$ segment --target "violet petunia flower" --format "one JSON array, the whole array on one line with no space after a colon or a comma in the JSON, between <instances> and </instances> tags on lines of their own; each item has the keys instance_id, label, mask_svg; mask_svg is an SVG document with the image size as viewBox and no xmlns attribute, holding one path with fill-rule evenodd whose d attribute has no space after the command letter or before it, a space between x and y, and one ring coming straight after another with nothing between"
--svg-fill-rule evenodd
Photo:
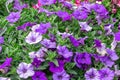
<instances>
[{"instance_id":1,"label":"violet petunia flower","mask_svg":"<svg viewBox=\"0 0 120 80\"><path fill-rule=\"evenodd\" d=\"M65 1L61 4L63 4L63 6L71 10L72 10L73 4L71 2Z\"/></svg>"},{"instance_id":2,"label":"violet petunia flower","mask_svg":"<svg viewBox=\"0 0 120 80\"><path fill-rule=\"evenodd\" d=\"M42 35L38 33L34 32L30 32L28 35L27 37L26 35L25 41L29 44L35 44L41 41L42 39Z\"/></svg>"},{"instance_id":3,"label":"violet petunia flower","mask_svg":"<svg viewBox=\"0 0 120 80\"><path fill-rule=\"evenodd\" d=\"M47 39L43 39L41 42L41 44L45 47L49 49L55 49L56 47L56 42L52 42L51 40Z\"/></svg>"},{"instance_id":4,"label":"violet petunia flower","mask_svg":"<svg viewBox=\"0 0 120 80\"><path fill-rule=\"evenodd\" d=\"M80 45L79 41L75 38L73 38L75 37L71 35L70 34L69 39L73 46L78 47Z\"/></svg>"},{"instance_id":5,"label":"violet petunia flower","mask_svg":"<svg viewBox=\"0 0 120 80\"><path fill-rule=\"evenodd\" d=\"M26 31L26 29L28 26L31 27L37 23L27 22L22 25L17 27L17 30L21 30Z\"/></svg>"},{"instance_id":6,"label":"violet petunia flower","mask_svg":"<svg viewBox=\"0 0 120 80\"><path fill-rule=\"evenodd\" d=\"M3 69L7 67L11 66L12 58L6 58L5 62L4 63L0 65L0 69Z\"/></svg>"},{"instance_id":7,"label":"violet petunia flower","mask_svg":"<svg viewBox=\"0 0 120 80\"><path fill-rule=\"evenodd\" d=\"M113 24L106 24L104 27L104 29L106 33L106 35L110 35L113 34L112 30Z\"/></svg>"},{"instance_id":8,"label":"violet petunia flower","mask_svg":"<svg viewBox=\"0 0 120 80\"><path fill-rule=\"evenodd\" d=\"M113 71L108 68L101 68L103 69L99 70L100 78L100 80L113 80L114 78L114 71Z\"/></svg>"},{"instance_id":9,"label":"violet petunia flower","mask_svg":"<svg viewBox=\"0 0 120 80\"><path fill-rule=\"evenodd\" d=\"M91 65L92 61L91 63L91 55L85 52L83 53L79 53L77 52L74 58L74 61L77 67L82 68L84 66L82 65L86 65L84 67L88 65Z\"/></svg>"},{"instance_id":10,"label":"violet petunia flower","mask_svg":"<svg viewBox=\"0 0 120 80\"><path fill-rule=\"evenodd\" d=\"M43 5L51 5L56 3L56 0L38 0L38 2L39 2Z\"/></svg>"},{"instance_id":11,"label":"violet petunia flower","mask_svg":"<svg viewBox=\"0 0 120 80\"><path fill-rule=\"evenodd\" d=\"M59 10L61 11L56 12L57 16L61 18L63 22L64 21L71 20L71 15L67 12L63 11Z\"/></svg>"},{"instance_id":12,"label":"violet petunia flower","mask_svg":"<svg viewBox=\"0 0 120 80\"><path fill-rule=\"evenodd\" d=\"M21 11L23 9L28 7L28 5L26 4L21 5L19 1L20 0L14 0L14 9L19 10L17 11Z\"/></svg>"},{"instance_id":13,"label":"violet petunia flower","mask_svg":"<svg viewBox=\"0 0 120 80\"><path fill-rule=\"evenodd\" d=\"M32 80L48 80L44 72L40 71L35 71L35 73L32 77Z\"/></svg>"},{"instance_id":14,"label":"violet petunia flower","mask_svg":"<svg viewBox=\"0 0 120 80\"><path fill-rule=\"evenodd\" d=\"M77 47L81 45L84 45L86 43L84 42L88 37L87 36L83 38L78 39L74 38L75 37L71 35L70 34L69 39L73 46Z\"/></svg>"},{"instance_id":15,"label":"violet petunia flower","mask_svg":"<svg viewBox=\"0 0 120 80\"><path fill-rule=\"evenodd\" d=\"M17 70L18 75L19 73L20 78L28 79L26 78L30 77L34 75L33 66L30 64L24 63L26 62L21 62L18 67Z\"/></svg>"},{"instance_id":16,"label":"violet petunia flower","mask_svg":"<svg viewBox=\"0 0 120 80\"><path fill-rule=\"evenodd\" d=\"M103 56L99 58L101 59L100 60L105 66L110 67L111 67L115 64L114 61L113 62L109 56Z\"/></svg>"},{"instance_id":17,"label":"violet petunia flower","mask_svg":"<svg viewBox=\"0 0 120 80\"><path fill-rule=\"evenodd\" d=\"M100 77L100 75L98 71L96 71L98 70L94 68L90 68L87 72L86 70L85 76L85 80L101 80Z\"/></svg>"},{"instance_id":18,"label":"violet petunia flower","mask_svg":"<svg viewBox=\"0 0 120 80\"><path fill-rule=\"evenodd\" d=\"M37 68L40 66L41 62L38 58L34 58L32 64L34 66Z\"/></svg>"},{"instance_id":19,"label":"violet petunia flower","mask_svg":"<svg viewBox=\"0 0 120 80\"><path fill-rule=\"evenodd\" d=\"M20 12L12 12L5 18L9 21L7 22L13 23L17 22L19 20L20 16Z\"/></svg>"},{"instance_id":20,"label":"violet petunia flower","mask_svg":"<svg viewBox=\"0 0 120 80\"><path fill-rule=\"evenodd\" d=\"M110 58L114 61L118 60L119 59L118 55L117 55L115 50L108 49L106 50Z\"/></svg>"},{"instance_id":21,"label":"violet petunia flower","mask_svg":"<svg viewBox=\"0 0 120 80\"><path fill-rule=\"evenodd\" d=\"M49 22L47 23L40 23L40 26L39 24L35 25L31 28L33 30L31 31L37 32L42 35L42 34L46 34L49 28L51 28L51 24Z\"/></svg>"},{"instance_id":22,"label":"violet petunia flower","mask_svg":"<svg viewBox=\"0 0 120 80\"><path fill-rule=\"evenodd\" d=\"M63 72L58 72L54 73L52 77L53 77L53 80L70 80L70 75L67 74L65 70L61 71Z\"/></svg>"},{"instance_id":23,"label":"violet petunia flower","mask_svg":"<svg viewBox=\"0 0 120 80\"><path fill-rule=\"evenodd\" d=\"M71 35L72 35L72 33L68 33L66 32L62 33L58 31L57 34L62 36L62 39L66 39L67 38Z\"/></svg>"},{"instance_id":24,"label":"violet petunia flower","mask_svg":"<svg viewBox=\"0 0 120 80\"><path fill-rule=\"evenodd\" d=\"M45 60L44 58L46 54L46 53L48 50L46 48L42 47L36 52L34 52L34 51L29 53L29 57L32 59L36 58L42 62L46 61Z\"/></svg>"},{"instance_id":25,"label":"violet petunia flower","mask_svg":"<svg viewBox=\"0 0 120 80\"><path fill-rule=\"evenodd\" d=\"M63 56L64 58L68 58L73 56L73 52L70 52L66 46L58 46L57 49L58 54Z\"/></svg>"},{"instance_id":26,"label":"violet petunia flower","mask_svg":"<svg viewBox=\"0 0 120 80\"><path fill-rule=\"evenodd\" d=\"M72 14L75 19L80 20L86 20L88 16L88 13L84 11L80 11L78 8L78 10L76 9ZM83 16L83 14L84 14L84 15Z\"/></svg>"},{"instance_id":27,"label":"violet petunia flower","mask_svg":"<svg viewBox=\"0 0 120 80\"><path fill-rule=\"evenodd\" d=\"M56 65L52 62L49 63L50 68L49 69L52 73L61 72L64 70L64 62L63 61L58 59L57 62L58 60L58 66Z\"/></svg>"},{"instance_id":28,"label":"violet petunia flower","mask_svg":"<svg viewBox=\"0 0 120 80\"><path fill-rule=\"evenodd\" d=\"M87 32L92 30L92 26L91 28L87 23L88 22L79 22L80 28L81 26L81 31L87 31Z\"/></svg>"},{"instance_id":29,"label":"violet petunia flower","mask_svg":"<svg viewBox=\"0 0 120 80\"><path fill-rule=\"evenodd\" d=\"M3 44L4 42L4 37L0 36L0 44Z\"/></svg>"},{"instance_id":30,"label":"violet petunia flower","mask_svg":"<svg viewBox=\"0 0 120 80\"><path fill-rule=\"evenodd\" d=\"M116 42L120 42L120 32L116 32L118 33L115 33L114 37Z\"/></svg>"}]
</instances>

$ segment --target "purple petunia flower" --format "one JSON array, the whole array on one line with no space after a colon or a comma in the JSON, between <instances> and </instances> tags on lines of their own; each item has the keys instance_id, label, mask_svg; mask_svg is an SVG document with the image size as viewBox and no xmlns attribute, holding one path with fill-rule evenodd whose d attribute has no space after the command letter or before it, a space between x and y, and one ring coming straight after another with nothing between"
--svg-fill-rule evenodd
<instances>
[{"instance_id":1,"label":"purple petunia flower","mask_svg":"<svg viewBox=\"0 0 120 80\"><path fill-rule=\"evenodd\" d=\"M30 64L26 64L28 63L21 62L18 67L17 70L18 75L19 73L20 78L28 79L27 78L34 75L33 66Z\"/></svg>"},{"instance_id":2,"label":"purple petunia flower","mask_svg":"<svg viewBox=\"0 0 120 80\"><path fill-rule=\"evenodd\" d=\"M71 15L68 13L64 11L60 11L56 12L57 16L61 18L63 22L64 21L71 20Z\"/></svg>"},{"instance_id":3,"label":"purple petunia flower","mask_svg":"<svg viewBox=\"0 0 120 80\"><path fill-rule=\"evenodd\" d=\"M100 40L96 39L94 40L95 46L96 47L102 47L102 44Z\"/></svg>"},{"instance_id":4,"label":"purple petunia flower","mask_svg":"<svg viewBox=\"0 0 120 80\"><path fill-rule=\"evenodd\" d=\"M22 25L17 27L17 30L21 30L26 31L26 29L28 26L31 27L37 23L27 22Z\"/></svg>"},{"instance_id":5,"label":"purple petunia flower","mask_svg":"<svg viewBox=\"0 0 120 80\"><path fill-rule=\"evenodd\" d=\"M98 70L94 68L90 68L87 72L86 70L85 76L86 80L101 80L100 77L100 75L98 71L96 71Z\"/></svg>"},{"instance_id":6,"label":"purple petunia flower","mask_svg":"<svg viewBox=\"0 0 120 80\"><path fill-rule=\"evenodd\" d=\"M6 58L5 62L4 63L0 65L0 69L3 69L7 67L11 66L12 58Z\"/></svg>"},{"instance_id":7,"label":"purple petunia flower","mask_svg":"<svg viewBox=\"0 0 120 80\"><path fill-rule=\"evenodd\" d=\"M37 0L43 5L51 5L56 3L56 0Z\"/></svg>"},{"instance_id":8,"label":"purple petunia flower","mask_svg":"<svg viewBox=\"0 0 120 80\"><path fill-rule=\"evenodd\" d=\"M21 5L19 1L20 0L14 0L14 9L19 10L17 11L21 11L23 9L28 7L28 5L26 4Z\"/></svg>"},{"instance_id":9,"label":"purple petunia flower","mask_svg":"<svg viewBox=\"0 0 120 80\"><path fill-rule=\"evenodd\" d=\"M81 26L81 31L87 31L87 32L92 30L92 26L91 28L87 23L88 22L79 22L80 28Z\"/></svg>"},{"instance_id":10,"label":"purple petunia flower","mask_svg":"<svg viewBox=\"0 0 120 80\"><path fill-rule=\"evenodd\" d=\"M71 34L66 32L62 33L58 31L57 34L62 36L62 39L66 39L67 38L71 35L73 34L71 32Z\"/></svg>"},{"instance_id":11,"label":"purple petunia flower","mask_svg":"<svg viewBox=\"0 0 120 80\"><path fill-rule=\"evenodd\" d=\"M71 10L72 10L73 4L71 2L65 1L61 4L63 4L63 6Z\"/></svg>"},{"instance_id":12,"label":"purple petunia flower","mask_svg":"<svg viewBox=\"0 0 120 80\"><path fill-rule=\"evenodd\" d=\"M40 6L38 13L44 13L42 12L46 13L46 14L48 17L56 13L53 11L53 12L48 10L41 7Z\"/></svg>"},{"instance_id":13,"label":"purple petunia flower","mask_svg":"<svg viewBox=\"0 0 120 80\"><path fill-rule=\"evenodd\" d=\"M58 54L63 56L64 58L68 58L73 56L73 53L68 50L66 46L58 46L57 49Z\"/></svg>"},{"instance_id":14,"label":"purple petunia flower","mask_svg":"<svg viewBox=\"0 0 120 80\"><path fill-rule=\"evenodd\" d=\"M49 49L55 49L56 47L56 42L52 42L51 40L47 39L43 39L43 41L41 41L41 44L45 47Z\"/></svg>"},{"instance_id":15,"label":"purple petunia flower","mask_svg":"<svg viewBox=\"0 0 120 80\"><path fill-rule=\"evenodd\" d=\"M78 20L83 20L87 19L88 15L88 13L84 11L80 11L79 9L76 9L73 13L74 18ZM83 14L84 14L84 15L83 16Z\"/></svg>"},{"instance_id":16,"label":"purple petunia flower","mask_svg":"<svg viewBox=\"0 0 120 80\"><path fill-rule=\"evenodd\" d=\"M38 32L40 34L46 34L49 28L51 28L51 24L49 23L47 23L43 24L45 23L40 23L40 26L39 24L35 25L31 28L33 30L31 31Z\"/></svg>"},{"instance_id":17,"label":"purple petunia flower","mask_svg":"<svg viewBox=\"0 0 120 80\"><path fill-rule=\"evenodd\" d=\"M74 62L75 62L77 67L81 68L81 66L85 65L89 65L93 62L91 62L91 58L90 54L86 53L87 52L81 53L79 53L77 52L74 58Z\"/></svg>"},{"instance_id":18,"label":"purple petunia flower","mask_svg":"<svg viewBox=\"0 0 120 80\"><path fill-rule=\"evenodd\" d=\"M73 46L78 47L80 44L78 40L74 38L75 37L71 35L70 34L69 39Z\"/></svg>"},{"instance_id":19,"label":"purple petunia flower","mask_svg":"<svg viewBox=\"0 0 120 80\"><path fill-rule=\"evenodd\" d=\"M40 71L35 71L35 73L32 77L32 80L48 80L44 72Z\"/></svg>"},{"instance_id":20,"label":"purple petunia flower","mask_svg":"<svg viewBox=\"0 0 120 80\"><path fill-rule=\"evenodd\" d=\"M13 23L19 20L20 16L20 12L12 12L5 18L9 21L7 22Z\"/></svg>"},{"instance_id":21,"label":"purple petunia flower","mask_svg":"<svg viewBox=\"0 0 120 80\"><path fill-rule=\"evenodd\" d=\"M57 66L52 62L49 63L50 68L49 69L50 71L54 73L58 72L62 72L64 69L64 62L62 60L58 60L58 66Z\"/></svg>"},{"instance_id":22,"label":"purple petunia flower","mask_svg":"<svg viewBox=\"0 0 120 80\"><path fill-rule=\"evenodd\" d=\"M118 60L119 58L115 51L115 50L108 49L106 50L110 58L114 61Z\"/></svg>"},{"instance_id":23,"label":"purple petunia flower","mask_svg":"<svg viewBox=\"0 0 120 80\"><path fill-rule=\"evenodd\" d=\"M103 69L99 70L100 76L100 80L113 80L114 78L114 71L113 71L108 68L101 68Z\"/></svg>"},{"instance_id":24,"label":"purple petunia flower","mask_svg":"<svg viewBox=\"0 0 120 80\"><path fill-rule=\"evenodd\" d=\"M42 39L42 35L38 33L34 32L30 32L28 35L28 37L27 35L25 41L29 44L35 44L41 41Z\"/></svg>"},{"instance_id":25,"label":"purple petunia flower","mask_svg":"<svg viewBox=\"0 0 120 80\"><path fill-rule=\"evenodd\" d=\"M73 46L77 47L81 45L84 45L86 43L84 42L87 38L87 36L83 38L78 39L74 38L75 37L71 35L70 34L69 39Z\"/></svg>"},{"instance_id":26,"label":"purple petunia flower","mask_svg":"<svg viewBox=\"0 0 120 80\"><path fill-rule=\"evenodd\" d=\"M106 24L104 27L105 32L106 30L106 35L110 35L113 34L112 29L111 29L113 26L113 24Z\"/></svg>"},{"instance_id":27,"label":"purple petunia flower","mask_svg":"<svg viewBox=\"0 0 120 80\"><path fill-rule=\"evenodd\" d=\"M101 16L107 16L108 12L104 6L100 4L94 4L93 3L92 8L95 12Z\"/></svg>"},{"instance_id":28,"label":"purple petunia flower","mask_svg":"<svg viewBox=\"0 0 120 80\"><path fill-rule=\"evenodd\" d=\"M114 61L113 62L109 56L102 56L101 58L100 56L100 61L106 66L111 67L115 64Z\"/></svg>"},{"instance_id":29,"label":"purple petunia flower","mask_svg":"<svg viewBox=\"0 0 120 80\"><path fill-rule=\"evenodd\" d=\"M103 56L107 54L106 49L106 45L103 43L99 42L98 44L98 41L96 45L95 43L97 53ZM99 46L98 47L98 45L99 45Z\"/></svg>"},{"instance_id":30,"label":"purple petunia flower","mask_svg":"<svg viewBox=\"0 0 120 80\"><path fill-rule=\"evenodd\" d=\"M33 59L36 58L42 62L46 61L45 60L44 58L46 54L47 51L49 51L45 48L44 47L40 48L37 52L31 52L29 53L29 57Z\"/></svg>"},{"instance_id":31,"label":"purple petunia flower","mask_svg":"<svg viewBox=\"0 0 120 80\"><path fill-rule=\"evenodd\" d=\"M118 33L115 33L114 38L115 36L115 41L118 42L120 42L120 32L116 32Z\"/></svg>"},{"instance_id":32,"label":"purple petunia flower","mask_svg":"<svg viewBox=\"0 0 120 80\"><path fill-rule=\"evenodd\" d=\"M38 68L40 66L41 62L42 61L38 60L38 58L34 58L32 64L34 66Z\"/></svg>"},{"instance_id":33,"label":"purple petunia flower","mask_svg":"<svg viewBox=\"0 0 120 80\"><path fill-rule=\"evenodd\" d=\"M63 70L62 72L57 72L53 74L53 80L70 80L70 76Z\"/></svg>"},{"instance_id":34,"label":"purple petunia flower","mask_svg":"<svg viewBox=\"0 0 120 80\"><path fill-rule=\"evenodd\" d=\"M4 42L4 37L0 36L0 44L3 44Z\"/></svg>"}]
</instances>

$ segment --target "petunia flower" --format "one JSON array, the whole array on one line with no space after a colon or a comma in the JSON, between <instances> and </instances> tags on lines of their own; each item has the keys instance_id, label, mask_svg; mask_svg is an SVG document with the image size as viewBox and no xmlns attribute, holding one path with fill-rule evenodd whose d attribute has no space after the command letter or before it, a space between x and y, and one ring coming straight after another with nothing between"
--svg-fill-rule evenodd
<instances>
[{"instance_id":1,"label":"petunia flower","mask_svg":"<svg viewBox=\"0 0 120 80\"><path fill-rule=\"evenodd\" d=\"M21 11L23 9L28 7L28 5L26 4L21 5L19 1L20 0L14 0L14 9L19 10L17 11Z\"/></svg>"},{"instance_id":2,"label":"petunia flower","mask_svg":"<svg viewBox=\"0 0 120 80\"><path fill-rule=\"evenodd\" d=\"M58 60L58 65L56 65L52 62L49 63L49 67L50 65L49 69L52 73L61 72L64 70L64 62L63 61L58 59L57 62Z\"/></svg>"},{"instance_id":3,"label":"petunia flower","mask_svg":"<svg viewBox=\"0 0 120 80\"><path fill-rule=\"evenodd\" d=\"M65 1L61 4L63 4L63 6L71 10L72 10L73 4L72 3L68 1Z\"/></svg>"},{"instance_id":4,"label":"petunia flower","mask_svg":"<svg viewBox=\"0 0 120 80\"><path fill-rule=\"evenodd\" d=\"M68 58L73 56L73 52L69 51L66 46L57 46L57 50L58 54L63 56L64 58Z\"/></svg>"},{"instance_id":5,"label":"petunia flower","mask_svg":"<svg viewBox=\"0 0 120 80\"><path fill-rule=\"evenodd\" d=\"M37 0L43 5L51 5L56 3L56 0Z\"/></svg>"},{"instance_id":6,"label":"petunia flower","mask_svg":"<svg viewBox=\"0 0 120 80\"><path fill-rule=\"evenodd\" d=\"M29 44L35 44L41 41L42 39L42 35L38 33L34 32L31 32L26 36L25 41Z\"/></svg>"},{"instance_id":7,"label":"petunia flower","mask_svg":"<svg viewBox=\"0 0 120 80\"><path fill-rule=\"evenodd\" d=\"M75 37L71 35L70 34L69 39L73 46L77 47L81 45L84 45L86 43L84 42L87 38L87 36L83 38L78 39L74 38Z\"/></svg>"},{"instance_id":8,"label":"petunia flower","mask_svg":"<svg viewBox=\"0 0 120 80\"><path fill-rule=\"evenodd\" d=\"M92 26L91 28L87 23L88 22L79 22L80 28L81 26L81 31L87 31L87 32L92 30Z\"/></svg>"},{"instance_id":9,"label":"petunia flower","mask_svg":"<svg viewBox=\"0 0 120 80\"><path fill-rule=\"evenodd\" d=\"M27 22L22 25L17 27L17 30L21 30L26 31L26 29L28 26L31 27L37 23Z\"/></svg>"},{"instance_id":10,"label":"petunia flower","mask_svg":"<svg viewBox=\"0 0 120 80\"><path fill-rule=\"evenodd\" d=\"M76 53L76 54L74 58L74 61L77 67L82 68L87 68L88 65L91 65L92 61L91 63L91 55L86 52L81 53L77 52Z\"/></svg>"},{"instance_id":11,"label":"petunia flower","mask_svg":"<svg viewBox=\"0 0 120 80\"><path fill-rule=\"evenodd\" d=\"M44 72L40 71L35 71L35 73L32 77L32 80L48 80Z\"/></svg>"},{"instance_id":12,"label":"petunia flower","mask_svg":"<svg viewBox=\"0 0 120 80\"><path fill-rule=\"evenodd\" d=\"M53 77L53 80L70 80L70 75L67 74L65 70L61 71L63 72L58 72L54 73L52 77Z\"/></svg>"},{"instance_id":13,"label":"petunia flower","mask_svg":"<svg viewBox=\"0 0 120 80\"><path fill-rule=\"evenodd\" d=\"M34 66L37 68L40 66L41 62L38 58L34 58L32 64Z\"/></svg>"},{"instance_id":14,"label":"petunia flower","mask_svg":"<svg viewBox=\"0 0 120 80\"><path fill-rule=\"evenodd\" d=\"M40 43L45 47L49 49L55 49L56 47L56 42L52 42L51 40L47 39L43 39Z\"/></svg>"},{"instance_id":15,"label":"petunia flower","mask_svg":"<svg viewBox=\"0 0 120 80\"><path fill-rule=\"evenodd\" d=\"M65 39L71 36L69 35L72 35L72 33L68 33L66 32L62 33L58 31L57 34L62 36L62 39Z\"/></svg>"},{"instance_id":16,"label":"petunia flower","mask_svg":"<svg viewBox=\"0 0 120 80\"><path fill-rule=\"evenodd\" d=\"M64 11L59 10L61 11L56 12L57 16L61 18L63 22L64 21L71 20L71 15L68 13Z\"/></svg>"},{"instance_id":17,"label":"petunia flower","mask_svg":"<svg viewBox=\"0 0 120 80\"><path fill-rule=\"evenodd\" d=\"M100 80L113 80L114 78L114 71L113 71L108 68L101 68L103 69L99 70L100 76Z\"/></svg>"},{"instance_id":18,"label":"petunia flower","mask_svg":"<svg viewBox=\"0 0 120 80\"><path fill-rule=\"evenodd\" d=\"M39 24L35 25L31 28L32 31L37 32L42 35L42 34L46 34L49 28L51 28L51 24L49 22L47 23L40 23L40 26Z\"/></svg>"},{"instance_id":19,"label":"petunia flower","mask_svg":"<svg viewBox=\"0 0 120 80\"><path fill-rule=\"evenodd\" d=\"M108 49L106 50L110 58L114 61L118 60L119 59L118 55L117 55L115 50Z\"/></svg>"},{"instance_id":20,"label":"petunia flower","mask_svg":"<svg viewBox=\"0 0 120 80\"><path fill-rule=\"evenodd\" d=\"M86 20L88 16L88 13L84 11L80 11L78 8L78 10L76 9L72 14L75 19L80 20ZM83 14L84 14L84 15L83 16Z\"/></svg>"},{"instance_id":21,"label":"petunia flower","mask_svg":"<svg viewBox=\"0 0 120 80\"><path fill-rule=\"evenodd\" d=\"M20 12L12 12L5 18L9 21L7 22L13 23L17 22L19 20L20 16Z\"/></svg>"},{"instance_id":22,"label":"petunia flower","mask_svg":"<svg viewBox=\"0 0 120 80\"><path fill-rule=\"evenodd\" d=\"M30 64L24 63L26 62L21 62L18 67L17 70L18 75L19 73L20 78L28 79L26 78L30 77L34 75L33 66Z\"/></svg>"},{"instance_id":23,"label":"petunia flower","mask_svg":"<svg viewBox=\"0 0 120 80\"><path fill-rule=\"evenodd\" d=\"M45 60L44 58L46 54L46 53L48 50L46 48L42 47L36 52L34 52L34 51L29 53L29 57L32 59L36 58L42 62L46 61Z\"/></svg>"},{"instance_id":24,"label":"petunia flower","mask_svg":"<svg viewBox=\"0 0 120 80\"><path fill-rule=\"evenodd\" d=\"M120 32L118 32L114 34L114 37L116 42L120 42Z\"/></svg>"},{"instance_id":25,"label":"petunia flower","mask_svg":"<svg viewBox=\"0 0 120 80\"><path fill-rule=\"evenodd\" d=\"M101 80L100 77L100 75L98 71L96 71L98 70L94 68L90 68L87 72L86 70L85 77L85 79L88 80Z\"/></svg>"},{"instance_id":26,"label":"petunia flower","mask_svg":"<svg viewBox=\"0 0 120 80\"><path fill-rule=\"evenodd\" d=\"M6 58L5 62L4 63L0 65L0 69L3 69L7 67L11 66L12 58Z\"/></svg>"}]
</instances>

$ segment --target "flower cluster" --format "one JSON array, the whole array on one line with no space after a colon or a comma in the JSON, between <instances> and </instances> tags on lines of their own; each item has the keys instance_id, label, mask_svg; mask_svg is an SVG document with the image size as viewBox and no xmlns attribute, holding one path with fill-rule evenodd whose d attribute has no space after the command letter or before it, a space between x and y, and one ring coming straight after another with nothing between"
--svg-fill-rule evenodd
<instances>
[{"instance_id":1,"label":"flower cluster","mask_svg":"<svg viewBox=\"0 0 120 80\"><path fill-rule=\"evenodd\" d=\"M28 49L32 51L28 54L30 59L30 60L26 62L25 61L25 60L20 63L19 64L16 70L16 71L20 78L25 79L31 78L33 80L84 80L82 79L80 74L84 75L85 80L114 80L114 78L118 78L120 75L120 71L116 67L118 65L115 65L117 60L119 60L119 55L116 49L119 44L120 40L120 31L114 31L114 27L116 23L116 21L112 20L112 22L108 11L105 7L104 5L96 3L91 3L86 0L83 2L76 0L76 4L67 0L38 0L38 3L32 7L37 11L38 11L39 16L42 15L46 14L47 18L51 19L49 21L46 19L45 21L38 23L37 18L33 23L32 21L26 22L25 22L21 25L15 28L17 32L18 31L23 33L27 32L25 37L24 39L25 45L23 46L34 46L35 48L34 50L30 49ZM11 23L15 25L20 19L22 15L24 10L22 9L27 8L28 8L28 4L21 4L18 0L14 0L14 10L18 11L16 12L11 12L6 18L7 21L11 24ZM0 71L4 71L10 67L11 65L12 58L6 58L5 62L4 63L0 65ZM44 9L47 7L52 8L56 5L60 5L63 9L64 10L51 11L53 10ZM5 43L4 42L4 39L1 35L0 38L0 53L2 49L1 44ZM103 39L107 38L108 42ZM65 29L63 29L65 23L67 26L65 24ZM116 68L114 70L113 67L115 67ZM60 24L61 26L58 25ZM103 38L100 37L102 36Z\"/></svg>"}]
</instances>

